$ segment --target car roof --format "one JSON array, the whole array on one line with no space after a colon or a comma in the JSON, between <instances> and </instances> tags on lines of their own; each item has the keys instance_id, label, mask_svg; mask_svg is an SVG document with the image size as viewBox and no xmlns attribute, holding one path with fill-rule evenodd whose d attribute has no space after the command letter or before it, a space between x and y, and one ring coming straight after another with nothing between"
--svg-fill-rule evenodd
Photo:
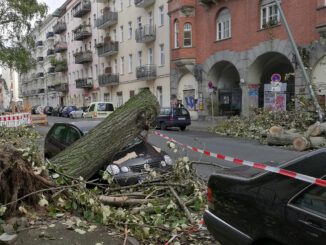
<instances>
[{"instance_id":1,"label":"car roof","mask_svg":"<svg viewBox=\"0 0 326 245\"><path fill-rule=\"evenodd\" d=\"M89 131L97 126L101 121L99 120L91 120L87 121L83 121L73 122L68 122L58 123L56 124L61 124L72 125L78 128L85 134Z\"/></svg>"}]
</instances>

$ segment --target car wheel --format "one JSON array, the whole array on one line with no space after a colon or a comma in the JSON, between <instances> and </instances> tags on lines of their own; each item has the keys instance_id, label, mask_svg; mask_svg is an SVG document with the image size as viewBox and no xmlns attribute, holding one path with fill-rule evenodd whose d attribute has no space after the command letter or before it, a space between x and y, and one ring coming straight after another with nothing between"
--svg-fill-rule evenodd
<instances>
[{"instance_id":1,"label":"car wheel","mask_svg":"<svg viewBox=\"0 0 326 245\"><path fill-rule=\"evenodd\" d=\"M160 123L160 127L162 130L166 130L167 128L166 124L167 123L164 122Z\"/></svg>"},{"instance_id":2,"label":"car wheel","mask_svg":"<svg viewBox=\"0 0 326 245\"><path fill-rule=\"evenodd\" d=\"M182 131L184 131L186 128L186 126L181 126L180 129Z\"/></svg>"}]
</instances>

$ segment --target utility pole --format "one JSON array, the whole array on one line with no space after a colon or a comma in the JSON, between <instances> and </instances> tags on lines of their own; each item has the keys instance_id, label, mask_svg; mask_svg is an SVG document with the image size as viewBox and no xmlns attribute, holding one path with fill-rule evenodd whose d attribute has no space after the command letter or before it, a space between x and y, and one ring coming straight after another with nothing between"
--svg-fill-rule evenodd
<instances>
[{"instance_id":1,"label":"utility pole","mask_svg":"<svg viewBox=\"0 0 326 245\"><path fill-rule=\"evenodd\" d=\"M275 0L275 4L276 3L280 13L280 15L285 27L290 40L290 42L294 51L300 67L303 73L306 84L308 87L310 95L311 96L318 115L320 123L321 122L323 122L324 118L324 114L319 104L314 91L309 77L305 68L297 47L290 29L283 11L281 7L280 0Z\"/></svg>"}]
</instances>

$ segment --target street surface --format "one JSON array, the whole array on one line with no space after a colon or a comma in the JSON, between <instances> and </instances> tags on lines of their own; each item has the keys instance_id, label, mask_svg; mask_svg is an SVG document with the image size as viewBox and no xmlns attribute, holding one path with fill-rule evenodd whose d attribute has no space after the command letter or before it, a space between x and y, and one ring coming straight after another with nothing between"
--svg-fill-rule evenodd
<instances>
[{"instance_id":1,"label":"street surface","mask_svg":"<svg viewBox=\"0 0 326 245\"><path fill-rule=\"evenodd\" d=\"M305 153L296 152L279 147L274 147L263 145L255 141L222 137L212 133L192 130L191 127L185 131L173 130L157 130L159 132L177 140L182 143L208 151L234 157L245 160L259 162L285 162L301 155ZM191 161L206 163L213 163L217 167L203 164L197 165L197 171L201 176L206 178L213 172L218 171L222 167L227 167L227 168L236 166L235 164L201 154L188 149L184 149L178 146L176 154L167 145L166 140L154 134L149 134L149 142L165 151L173 158L188 156ZM74 119L58 117L48 117L49 122L49 126L37 126L36 128L44 137L49 129L55 122L62 122L84 120L92 120L90 119ZM40 142L40 148L43 149L43 137Z\"/></svg>"}]
</instances>

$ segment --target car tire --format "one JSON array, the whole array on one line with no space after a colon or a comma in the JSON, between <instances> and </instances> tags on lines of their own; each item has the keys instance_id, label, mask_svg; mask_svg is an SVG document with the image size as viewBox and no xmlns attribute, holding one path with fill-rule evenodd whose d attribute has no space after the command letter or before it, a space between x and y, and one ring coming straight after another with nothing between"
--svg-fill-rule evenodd
<instances>
[{"instance_id":1,"label":"car tire","mask_svg":"<svg viewBox=\"0 0 326 245\"><path fill-rule=\"evenodd\" d=\"M181 131L185 131L186 127L187 126L181 126L180 129Z\"/></svg>"},{"instance_id":2,"label":"car tire","mask_svg":"<svg viewBox=\"0 0 326 245\"><path fill-rule=\"evenodd\" d=\"M160 124L160 128L163 130L166 130L167 128L166 123L165 122L161 122Z\"/></svg>"}]
</instances>

